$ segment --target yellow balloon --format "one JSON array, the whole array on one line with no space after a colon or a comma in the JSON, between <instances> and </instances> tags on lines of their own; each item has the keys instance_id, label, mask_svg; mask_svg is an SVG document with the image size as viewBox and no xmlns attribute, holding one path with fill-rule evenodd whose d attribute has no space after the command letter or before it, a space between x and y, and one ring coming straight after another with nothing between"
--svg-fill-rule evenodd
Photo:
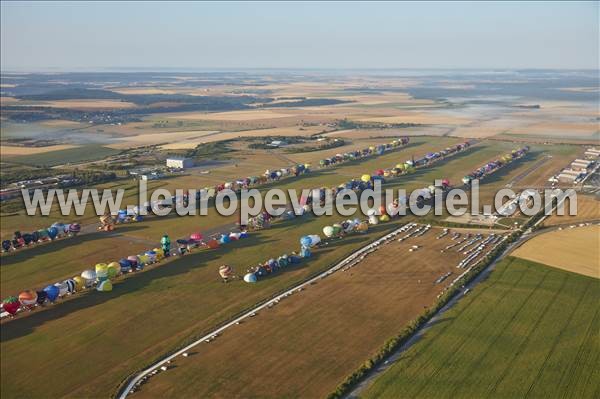
<instances>
[{"instance_id":1,"label":"yellow balloon","mask_svg":"<svg viewBox=\"0 0 600 399\"><path fill-rule=\"evenodd\" d=\"M361 180L366 183L367 181L368 183L371 179L371 176L368 174L364 174L361 176Z\"/></svg>"},{"instance_id":2,"label":"yellow balloon","mask_svg":"<svg viewBox=\"0 0 600 399\"><path fill-rule=\"evenodd\" d=\"M78 291L84 287L85 285L85 280L80 276L74 276L73 279L76 285L75 290Z\"/></svg>"},{"instance_id":3,"label":"yellow balloon","mask_svg":"<svg viewBox=\"0 0 600 399\"><path fill-rule=\"evenodd\" d=\"M116 262L112 262L108 264L107 268L108 274L108 278L110 279L115 277L119 274L120 270L120 264Z\"/></svg>"}]
</instances>

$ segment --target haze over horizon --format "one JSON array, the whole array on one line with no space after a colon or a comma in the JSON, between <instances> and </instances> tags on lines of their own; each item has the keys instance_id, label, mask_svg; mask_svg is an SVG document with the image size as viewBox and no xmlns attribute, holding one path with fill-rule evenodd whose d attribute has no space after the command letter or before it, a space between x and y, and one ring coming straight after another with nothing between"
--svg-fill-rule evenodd
<instances>
[{"instance_id":1,"label":"haze over horizon","mask_svg":"<svg viewBox=\"0 0 600 399\"><path fill-rule=\"evenodd\" d=\"M597 2L515 3L334 3L126 3L2 2L1 9L1 71L151 70L334 69L361 69L370 70L405 69L599 69L599 7Z\"/></svg>"}]
</instances>

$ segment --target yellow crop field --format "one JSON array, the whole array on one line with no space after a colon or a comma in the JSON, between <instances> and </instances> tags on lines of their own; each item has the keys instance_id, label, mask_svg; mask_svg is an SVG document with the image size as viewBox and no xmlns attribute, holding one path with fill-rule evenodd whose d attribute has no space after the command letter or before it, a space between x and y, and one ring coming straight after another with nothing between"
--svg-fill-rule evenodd
<instances>
[{"instance_id":1,"label":"yellow crop field","mask_svg":"<svg viewBox=\"0 0 600 399\"><path fill-rule=\"evenodd\" d=\"M3 145L0 146L0 153L2 156L23 155L27 155L43 153L52 151L63 150L78 147L74 145L62 144L64 145L55 145L40 147L13 146Z\"/></svg>"},{"instance_id":2,"label":"yellow crop field","mask_svg":"<svg viewBox=\"0 0 600 399\"><path fill-rule=\"evenodd\" d=\"M530 240L515 251L512 255L525 259L545 264L565 270L593 277L600 278L600 226L596 225L580 227L554 231L543 234Z\"/></svg>"}]
</instances>

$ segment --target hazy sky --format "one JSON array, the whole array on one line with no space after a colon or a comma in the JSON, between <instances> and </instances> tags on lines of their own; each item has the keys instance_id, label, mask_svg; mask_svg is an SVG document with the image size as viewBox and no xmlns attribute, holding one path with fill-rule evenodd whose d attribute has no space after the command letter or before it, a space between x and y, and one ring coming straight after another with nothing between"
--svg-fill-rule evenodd
<instances>
[{"instance_id":1,"label":"hazy sky","mask_svg":"<svg viewBox=\"0 0 600 399\"><path fill-rule=\"evenodd\" d=\"M46 70L54 68L65 70L138 67L155 68L451 68L598 68L599 48L599 5L595 2L516 2L398 3L318 2L276 3L272 2L158 3L79 2L67 3L36 2L32 3L2 1L1 9L1 70Z\"/></svg>"}]
</instances>

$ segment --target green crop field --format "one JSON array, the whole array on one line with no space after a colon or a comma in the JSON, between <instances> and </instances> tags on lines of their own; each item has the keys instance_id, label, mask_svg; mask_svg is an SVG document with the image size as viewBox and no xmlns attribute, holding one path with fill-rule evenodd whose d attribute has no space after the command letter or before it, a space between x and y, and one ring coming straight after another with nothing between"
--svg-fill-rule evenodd
<instances>
[{"instance_id":1,"label":"green crop field","mask_svg":"<svg viewBox=\"0 0 600 399\"><path fill-rule=\"evenodd\" d=\"M91 144L72 148L36 154L12 156L3 156L3 160L26 165L45 166L53 166L76 162L91 161L102 159L110 155L119 153L119 150L112 149L101 145Z\"/></svg>"},{"instance_id":2,"label":"green crop field","mask_svg":"<svg viewBox=\"0 0 600 399\"><path fill-rule=\"evenodd\" d=\"M412 347L363 394L364 398L521 398L526 397L543 398L598 398L600 393L600 307L600 280L552 268L539 264L511 257L501 263L489 278L442 316L424 336Z\"/></svg>"}]
</instances>

